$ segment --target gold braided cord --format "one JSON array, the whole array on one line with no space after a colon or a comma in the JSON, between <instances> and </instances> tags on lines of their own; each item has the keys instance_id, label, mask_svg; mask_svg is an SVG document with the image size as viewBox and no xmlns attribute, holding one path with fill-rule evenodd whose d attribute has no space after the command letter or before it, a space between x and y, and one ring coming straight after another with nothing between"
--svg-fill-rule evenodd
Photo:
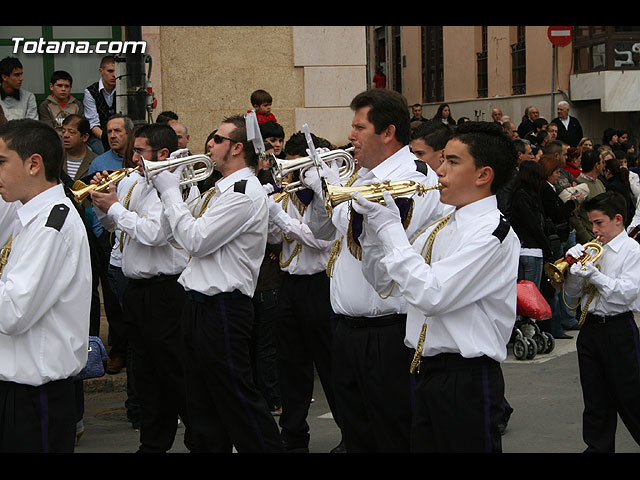
<instances>
[{"instance_id":1,"label":"gold braided cord","mask_svg":"<svg viewBox=\"0 0 640 480\"><path fill-rule=\"evenodd\" d=\"M139 181L135 181L130 188L124 200L123 205L128 211L129 207L129 206L132 194L134 189L138 182ZM123 245L125 232L123 230L121 233L120 239L120 243L119 247L122 254L123 251Z\"/></svg>"},{"instance_id":2,"label":"gold braided cord","mask_svg":"<svg viewBox=\"0 0 640 480\"><path fill-rule=\"evenodd\" d=\"M8 260L11 250L13 236L10 236L5 244L0 250L0 276L1 276L4 268L8 262Z\"/></svg>"},{"instance_id":3,"label":"gold braided cord","mask_svg":"<svg viewBox=\"0 0 640 480\"><path fill-rule=\"evenodd\" d=\"M339 239L336 240L333 244L328 261L326 269L326 273L329 278L332 278L333 274L334 267L341 250L342 241L344 236L342 234Z\"/></svg>"},{"instance_id":4,"label":"gold braided cord","mask_svg":"<svg viewBox=\"0 0 640 480\"><path fill-rule=\"evenodd\" d=\"M300 252L302 247L300 243L297 243L293 250L293 251L291 255L286 261L282 261L282 249L280 253L279 264L281 268L285 268L288 267L293 260Z\"/></svg>"},{"instance_id":5,"label":"gold braided cord","mask_svg":"<svg viewBox=\"0 0 640 480\"><path fill-rule=\"evenodd\" d=\"M409 369L411 374L420 372L420 368L424 342L426 337L427 325L426 320L422 326L421 331L414 356ZM426 245L427 251L425 257L425 262L430 265L431 263L432 250L436 235L447 223L452 215L450 213L449 215L440 220L438 224L429 235L422 249L421 255Z\"/></svg>"},{"instance_id":6,"label":"gold braided cord","mask_svg":"<svg viewBox=\"0 0 640 480\"><path fill-rule=\"evenodd\" d=\"M580 318L578 322L578 327L582 327L588 313L588 308L591 303L595 297L597 291L596 287L590 284L587 284L584 289L584 293L589 294L587 301L581 314Z\"/></svg>"}]
</instances>

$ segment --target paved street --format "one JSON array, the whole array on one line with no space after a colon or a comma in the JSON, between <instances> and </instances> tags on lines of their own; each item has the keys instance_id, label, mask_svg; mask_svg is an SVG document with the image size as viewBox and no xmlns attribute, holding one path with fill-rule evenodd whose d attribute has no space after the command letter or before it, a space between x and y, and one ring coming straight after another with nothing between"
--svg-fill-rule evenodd
<instances>
[{"instance_id":1,"label":"paved street","mask_svg":"<svg viewBox=\"0 0 640 480\"><path fill-rule=\"evenodd\" d=\"M584 448L581 435L582 400L574 340L557 340L553 353L539 354L532 360L519 361L514 358L512 351L503 366L506 385L506 397L515 410L503 439L503 449L505 453L580 453ZM127 374L121 373L95 380L95 385L87 384L85 412L85 433L76 449L76 453L121 453L134 452L137 447L137 434L126 420L124 405L124 384ZM310 452L315 453L327 453L339 442L339 433L331 417L320 384L316 381L315 400L311 407L309 418L311 433ZM623 424L619 421L616 450L620 453L640 453L640 448L632 439ZM180 427L172 452L187 452L182 440L184 430ZM90 391L99 387L97 382L101 382L100 389L112 389L116 391Z\"/></svg>"}]
</instances>

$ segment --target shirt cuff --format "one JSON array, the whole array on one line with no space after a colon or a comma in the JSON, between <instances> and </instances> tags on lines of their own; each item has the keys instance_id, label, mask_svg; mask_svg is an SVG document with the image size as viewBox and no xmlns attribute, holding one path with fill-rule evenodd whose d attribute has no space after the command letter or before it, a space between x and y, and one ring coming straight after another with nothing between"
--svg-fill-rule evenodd
<instances>
[{"instance_id":1,"label":"shirt cuff","mask_svg":"<svg viewBox=\"0 0 640 480\"><path fill-rule=\"evenodd\" d=\"M106 215L114 221L118 221L117 220L121 214L128 210L119 202L115 202L115 203L111 205Z\"/></svg>"}]
</instances>

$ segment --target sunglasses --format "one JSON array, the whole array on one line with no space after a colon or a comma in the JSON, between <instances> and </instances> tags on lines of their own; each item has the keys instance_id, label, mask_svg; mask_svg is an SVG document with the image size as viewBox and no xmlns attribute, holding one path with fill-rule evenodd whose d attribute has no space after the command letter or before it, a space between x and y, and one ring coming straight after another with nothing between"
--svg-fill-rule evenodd
<instances>
[{"instance_id":1,"label":"sunglasses","mask_svg":"<svg viewBox=\"0 0 640 480\"><path fill-rule=\"evenodd\" d=\"M231 138L223 136L216 134L215 135L214 133L213 138L214 143L219 144L220 144L225 140L227 140L234 143L237 143L237 141Z\"/></svg>"}]
</instances>

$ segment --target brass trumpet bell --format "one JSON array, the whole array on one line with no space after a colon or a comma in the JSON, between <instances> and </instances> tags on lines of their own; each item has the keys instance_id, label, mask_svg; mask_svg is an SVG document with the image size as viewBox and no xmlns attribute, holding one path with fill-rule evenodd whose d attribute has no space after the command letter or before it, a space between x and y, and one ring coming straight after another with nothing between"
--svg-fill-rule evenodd
<instances>
[{"instance_id":1,"label":"brass trumpet bell","mask_svg":"<svg viewBox=\"0 0 640 480\"><path fill-rule=\"evenodd\" d=\"M198 154L173 158L161 161L150 161L142 158L142 171L147 182L151 182L151 176L161 171L168 170L173 170L178 167L184 165L184 168L181 175L180 186L193 185L208 178L213 173L215 164L208 155L203 155Z\"/></svg>"},{"instance_id":2,"label":"brass trumpet bell","mask_svg":"<svg viewBox=\"0 0 640 480\"><path fill-rule=\"evenodd\" d=\"M374 183L367 185L348 187L329 185L323 177L322 181L325 206L328 215L332 217L333 209L338 205L352 199L351 195L356 192L360 192L365 199L384 204L384 199L383 195L385 191L389 192L394 199L403 195L413 194L422 195L431 190L439 190L443 187L439 183L431 186L427 186L411 180L401 181L386 181L379 183Z\"/></svg>"},{"instance_id":3,"label":"brass trumpet bell","mask_svg":"<svg viewBox=\"0 0 640 480\"><path fill-rule=\"evenodd\" d=\"M557 290L559 290L563 287L567 270L575 263L581 263L584 270L586 261L596 262L602 255L603 251L603 247L597 238L592 242L588 242L583 245L585 247L585 251L582 256L578 259L568 256L559 259L552 263L546 263L544 267L545 273L550 280L551 285Z\"/></svg>"},{"instance_id":4,"label":"brass trumpet bell","mask_svg":"<svg viewBox=\"0 0 640 480\"><path fill-rule=\"evenodd\" d=\"M140 167L134 167L130 168L123 168L114 171L104 178L98 183L88 185L78 179L71 188L71 192L73 195L75 200L80 203L93 191L102 192L108 189L110 183L115 184L132 173L140 170Z\"/></svg>"},{"instance_id":5,"label":"brass trumpet bell","mask_svg":"<svg viewBox=\"0 0 640 480\"><path fill-rule=\"evenodd\" d=\"M310 157L305 157L290 159L279 159L272 155L270 158L270 171L275 182L285 193L291 193L305 188L309 188L304 181L305 172L311 167L315 167L314 160ZM339 168L339 177L342 182L346 182L354 172L356 163L351 154L354 150L354 146L344 150L338 149L320 153L318 155L323 162L328 163L343 160L342 164ZM298 181L288 181L288 175L294 172L299 172Z\"/></svg>"}]
</instances>

